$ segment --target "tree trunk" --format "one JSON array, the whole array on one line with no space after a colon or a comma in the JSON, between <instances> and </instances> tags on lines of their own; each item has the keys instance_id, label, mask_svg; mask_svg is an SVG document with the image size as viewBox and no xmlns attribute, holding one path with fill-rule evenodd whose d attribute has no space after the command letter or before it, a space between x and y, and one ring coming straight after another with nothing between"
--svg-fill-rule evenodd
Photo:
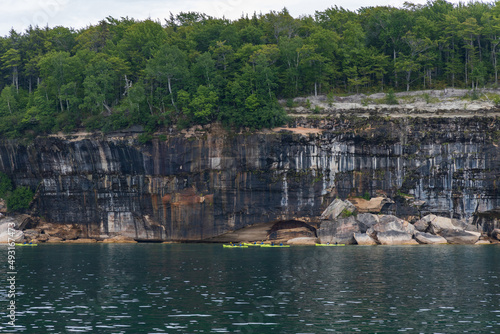
<instances>
[{"instance_id":1,"label":"tree trunk","mask_svg":"<svg viewBox=\"0 0 500 334\"><path fill-rule=\"evenodd\" d=\"M466 50L465 65L465 81L467 87L468 84L468 73L467 69L468 61L468 50Z\"/></svg>"},{"instance_id":2,"label":"tree trunk","mask_svg":"<svg viewBox=\"0 0 500 334\"><path fill-rule=\"evenodd\" d=\"M168 87L171 98L171 102L174 107L177 112L178 110L174 102L171 86L171 79L172 78L168 77Z\"/></svg>"},{"instance_id":3,"label":"tree trunk","mask_svg":"<svg viewBox=\"0 0 500 334\"><path fill-rule=\"evenodd\" d=\"M395 80L395 87L397 87L398 83L398 79L396 70L394 70ZM396 63L396 52L394 47L393 52L393 56L394 66Z\"/></svg>"},{"instance_id":4,"label":"tree trunk","mask_svg":"<svg viewBox=\"0 0 500 334\"><path fill-rule=\"evenodd\" d=\"M411 72L412 71L408 71L407 74L407 91L409 91L410 86Z\"/></svg>"},{"instance_id":5,"label":"tree trunk","mask_svg":"<svg viewBox=\"0 0 500 334\"><path fill-rule=\"evenodd\" d=\"M107 110L110 115L112 112L111 108L104 102L102 102L103 107Z\"/></svg>"}]
</instances>

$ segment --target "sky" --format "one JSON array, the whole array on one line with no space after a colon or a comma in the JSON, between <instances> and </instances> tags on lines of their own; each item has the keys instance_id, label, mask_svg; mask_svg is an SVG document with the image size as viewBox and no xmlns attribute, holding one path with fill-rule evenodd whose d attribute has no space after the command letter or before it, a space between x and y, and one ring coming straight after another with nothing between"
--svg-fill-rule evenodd
<instances>
[{"instance_id":1,"label":"sky","mask_svg":"<svg viewBox=\"0 0 500 334\"><path fill-rule=\"evenodd\" d=\"M64 26L77 29L96 24L106 17L111 16L116 18L127 17L140 20L148 18L155 20L159 19L164 24L164 19L169 17L171 11L174 15L180 12L192 11L205 13L214 17L225 17L229 19L236 19L247 13L251 15L255 12L264 14L272 10L280 10L285 6L293 17L297 17L301 15L312 15L316 10L321 11L336 5L351 10L356 10L362 7L387 5L401 7L405 0L380 0L376 2L368 0L312 0L308 1L300 0L0 0L0 36L8 35L12 27L18 32L24 32L29 25L44 27ZM426 0L414 0L408 2L424 4ZM447 0L456 4L459 0Z\"/></svg>"}]
</instances>

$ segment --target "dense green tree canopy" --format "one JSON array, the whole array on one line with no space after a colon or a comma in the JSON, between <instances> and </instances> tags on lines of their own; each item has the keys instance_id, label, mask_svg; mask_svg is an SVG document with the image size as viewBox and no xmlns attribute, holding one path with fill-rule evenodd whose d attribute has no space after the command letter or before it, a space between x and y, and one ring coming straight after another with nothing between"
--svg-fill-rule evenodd
<instances>
[{"instance_id":1,"label":"dense green tree canopy","mask_svg":"<svg viewBox=\"0 0 500 334\"><path fill-rule=\"evenodd\" d=\"M99 24L78 30L62 27L48 28L30 27L23 33L13 31L0 39L0 136L5 137L33 136L52 132L82 129L109 131L140 123L149 133L174 125L181 127L218 121L228 126L257 128L277 126L285 121L285 114L277 99L314 94L351 93L453 87L474 88L498 84L500 37L500 3L471 2L454 5L443 0L434 0L422 5L407 3L401 8L378 6L351 11L334 6L311 16L293 18L286 9L231 21L192 12L173 15L162 23L149 20L139 21L128 18L105 18Z\"/></svg>"}]
</instances>

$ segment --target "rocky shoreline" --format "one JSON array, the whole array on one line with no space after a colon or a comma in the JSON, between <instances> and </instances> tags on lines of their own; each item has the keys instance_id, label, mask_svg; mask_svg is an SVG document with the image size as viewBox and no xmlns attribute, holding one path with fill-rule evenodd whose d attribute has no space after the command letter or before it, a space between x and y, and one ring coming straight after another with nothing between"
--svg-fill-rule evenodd
<instances>
[{"instance_id":1,"label":"rocky shoreline","mask_svg":"<svg viewBox=\"0 0 500 334\"><path fill-rule=\"evenodd\" d=\"M254 240L248 239L243 241L251 242L256 241L267 243L286 243L292 245L313 245L320 243L355 245L417 245L464 244L471 245L500 244L500 229L495 229L491 233L481 232L477 226L461 220L428 214L420 218L412 217L408 220L389 214L381 214L381 210L385 205L394 203L391 199L384 197L379 197L368 200L357 198L349 200L336 199L327 207L319 218L320 222L317 229L298 225L289 229L284 225L268 231L266 239ZM107 236L100 238L89 238L84 236L81 229L76 225L63 225L44 222L41 218L25 214L8 216L0 213L0 243L8 243L8 226L15 226L16 231L13 237L16 243L73 243L77 244L92 243L137 243L141 241L130 237L121 235ZM173 242L160 240L157 242L168 243ZM239 243L244 240L232 240Z\"/></svg>"},{"instance_id":2,"label":"rocky shoreline","mask_svg":"<svg viewBox=\"0 0 500 334\"><path fill-rule=\"evenodd\" d=\"M495 230L490 235L480 232L476 225L469 224L465 221L428 214L417 220L414 216L412 222L392 215L368 213L358 213L370 205L355 205L348 200L335 199L323 213L321 217L322 221L318 233L318 238L321 243L334 243L368 245L406 245L429 244L484 244L499 243L499 230ZM375 202L382 203L388 200L386 198L371 199Z\"/></svg>"}]
</instances>

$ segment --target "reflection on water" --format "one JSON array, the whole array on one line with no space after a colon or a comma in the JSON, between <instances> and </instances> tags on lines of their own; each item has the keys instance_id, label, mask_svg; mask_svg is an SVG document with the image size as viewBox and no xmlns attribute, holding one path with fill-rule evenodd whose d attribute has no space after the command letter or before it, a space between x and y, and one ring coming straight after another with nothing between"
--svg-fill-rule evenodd
<instances>
[{"instance_id":1,"label":"reflection on water","mask_svg":"<svg viewBox=\"0 0 500 334\"><path fill-rule=\"evenodd\" d=\"M494 246L325 247L223 249L220 245L97 244L93 245L41 245L36 248L20 248L16 250L18 271L17 284L18 328L7 327L6 307L1 309L2 321L0 332L51 333L308 333L339 332L392 333L396 332L425 333L500 333L500 247ZM0 297L3 306L8 299L6 287L2 286ZM6 248L0 248L1 256L6 260ZM1 268L4 277L7 270L4 262Z\"/></svg>"}]
</instances>

